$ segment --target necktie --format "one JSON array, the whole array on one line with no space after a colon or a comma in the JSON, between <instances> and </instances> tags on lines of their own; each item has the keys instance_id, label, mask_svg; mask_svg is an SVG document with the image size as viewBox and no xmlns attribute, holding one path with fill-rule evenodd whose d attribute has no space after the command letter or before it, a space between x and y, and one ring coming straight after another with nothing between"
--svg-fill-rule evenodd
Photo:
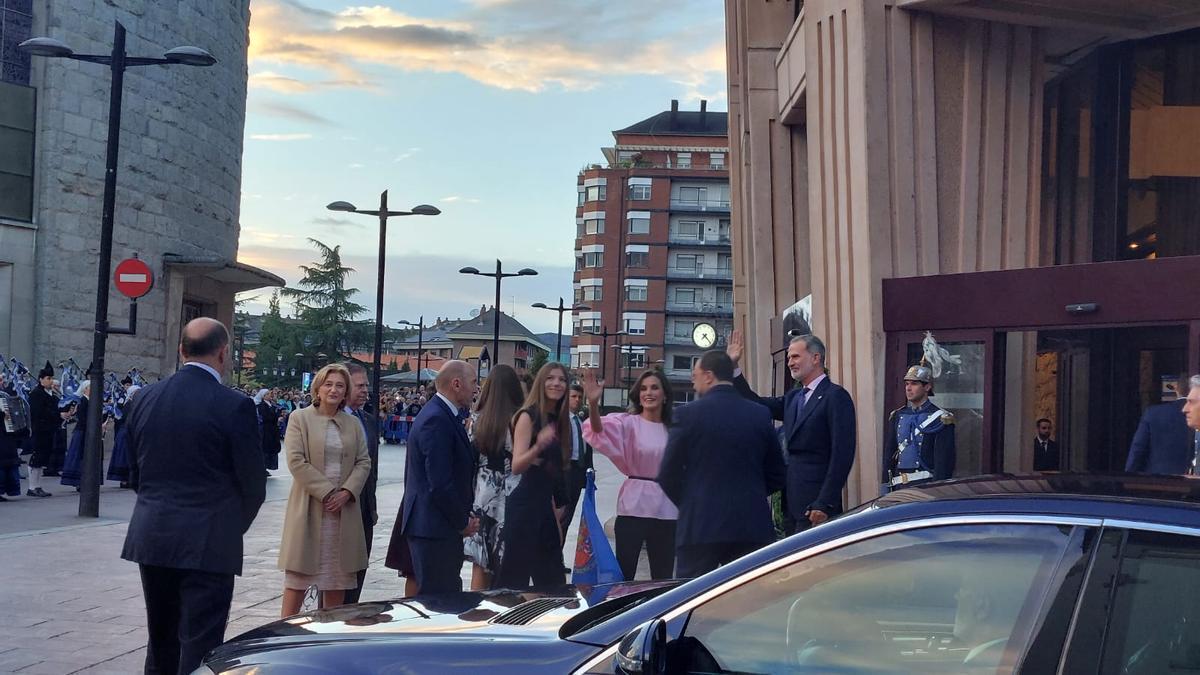
<instances>
[{"instance_id":1,"label":"necktie","mask_svg":"<svg viewBox=\"0 0 1200 675\"><path fill-rule=\"evenodd\" d=\"M572 461L578 461L581 457L580 447L581 445L581 422L579 418L573 415L571 416L572 425Z\"/></svg>"}]
</instances>

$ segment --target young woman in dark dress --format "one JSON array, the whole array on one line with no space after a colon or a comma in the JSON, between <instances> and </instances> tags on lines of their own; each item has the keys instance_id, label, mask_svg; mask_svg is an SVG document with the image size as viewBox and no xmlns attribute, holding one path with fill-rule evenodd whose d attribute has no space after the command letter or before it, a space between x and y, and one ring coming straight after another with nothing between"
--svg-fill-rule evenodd
<instances>
[{"instance_id":1,"label":"young woman in dark dress","mask_svg":"<svg viewBox=\"0 0 1200 675\"><path fill-rule=\"evenodd\" d=\"M565 467L569 458L571 433L567 403L568 373L561 363L548 363L539 370L523 407L514 417L512 473L518 482L507 497L505 508L505 526L501 535L504 545L504 553L493 585L498 588L518 588L557 586L565 583L562 555L562 543L557 514L565 503Z\"/></svg>"}]
</instances>

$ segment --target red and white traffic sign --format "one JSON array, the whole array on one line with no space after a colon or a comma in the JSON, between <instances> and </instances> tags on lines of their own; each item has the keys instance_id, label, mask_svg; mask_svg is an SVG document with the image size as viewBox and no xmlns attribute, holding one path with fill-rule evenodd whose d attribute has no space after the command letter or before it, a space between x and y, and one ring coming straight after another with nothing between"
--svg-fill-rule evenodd
<instances>
[{"instance_id":1,"label":"red and white traffic sign","mask_svg":"<svg viewBox=\"0 0 1200 675\"><path fill-rule=\"evenodd\" d=\"M151 270L147 264L138 258L129 258L120 262L116 267L114 274L114 281L116 289L122 294L132 299L140 298L150 291L153 285L153 276Z\"/></svg>"}]
</instances>

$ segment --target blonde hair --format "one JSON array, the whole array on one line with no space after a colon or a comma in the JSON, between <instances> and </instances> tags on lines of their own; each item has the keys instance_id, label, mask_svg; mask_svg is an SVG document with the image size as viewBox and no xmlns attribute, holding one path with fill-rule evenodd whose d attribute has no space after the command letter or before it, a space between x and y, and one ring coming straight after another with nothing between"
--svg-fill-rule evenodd
<instances>
[{"instance_id":1,"label":"blonde hair","mask_svg":"<svg viewBox=\"0 0 1200 675\"><path fill-rule=\"evenodd\" d=\"M313 406L321 406L320 390L327 379L332 375L340 375L343 379L346 387L343 402L345 402L345 397L348 397L351 386L351 378L349 370L343 365L335 363L327 365L322 368L316 373L310 386L310 393L313 399Z\"/></svg>"}]
</instances>

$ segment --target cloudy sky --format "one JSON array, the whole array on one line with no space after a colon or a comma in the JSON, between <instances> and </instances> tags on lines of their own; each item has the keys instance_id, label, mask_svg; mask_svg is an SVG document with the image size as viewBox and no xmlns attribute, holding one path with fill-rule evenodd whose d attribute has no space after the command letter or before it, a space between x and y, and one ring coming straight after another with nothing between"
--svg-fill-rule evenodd
<instances>
[{"instance_id":1,"label":"cloudy sky","mask_svg":"<svg viewBox=\"0 0 1200 675\"><path fill-rule=\"evenodd\" d=\"M541 276L505 281L503 307L536 331L555 329L556 314L528 308L530 302L570 299L576 175L585 164L601 161L600 147L612 144L611 132L667 109L674 97L684 109L697 109L702 98L715 110L726 110L723 3L715 0L395 0L367 6L329 0L251 0L250 78L243 179L241 260L271 270L293 283L300 277L296 266L315 259L308 237L341 246L364 305L374 308L377 221L369 217L328 212L324 205L335 200L351 201L361 208L377 207L380 192L387 188L393 210L428 202L444 211L440 216L389 220L385 321L462 315L494 297L492 280L456 274L461 266L491 267L499 257L507 268L535 267Z\"/></svg>"}]
</instances>

